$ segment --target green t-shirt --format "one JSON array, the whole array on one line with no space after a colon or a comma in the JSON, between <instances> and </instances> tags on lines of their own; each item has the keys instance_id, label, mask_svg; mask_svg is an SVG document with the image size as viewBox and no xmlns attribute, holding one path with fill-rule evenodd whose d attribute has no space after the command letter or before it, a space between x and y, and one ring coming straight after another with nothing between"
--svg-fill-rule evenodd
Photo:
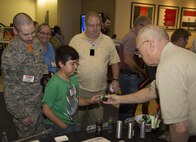
<instances>
[{"instance_id":1,"label":"green t-shirt","mask_svg":"<svg viewBox=\"0 0 196 142\"><path fill-rule=\"evenodd\" d=\"M77 77L74 75L70 77L70 82L68 82L62 79L56 74L49 80L49 81L46 86L43 99L42 98L42 103L45 104L47 104L59 119L60 119L65 123L69 125L72 124L74 124L74 116L76 115L79 101L79 86ZM46 124L53 125L54 125L54 123L48 119L46 119Z\"/></svg>"}]
</instances>

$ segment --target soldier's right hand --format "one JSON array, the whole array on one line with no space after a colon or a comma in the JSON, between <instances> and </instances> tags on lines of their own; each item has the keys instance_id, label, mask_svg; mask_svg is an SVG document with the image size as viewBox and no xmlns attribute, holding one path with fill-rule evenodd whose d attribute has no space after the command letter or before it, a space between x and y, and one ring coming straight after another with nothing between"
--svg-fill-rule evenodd
<instances>
[{"instance_id":1,"label":"soldier's right hand","mask_svg":"<svg viewBox=\"0 0 196 142\"><path fill-rule=\"evenodd\" d=\"M22 120L22 124L25 126L27 126L31 125L32 121L30 117L27 117Z\"/></svg>"}]
</instances>

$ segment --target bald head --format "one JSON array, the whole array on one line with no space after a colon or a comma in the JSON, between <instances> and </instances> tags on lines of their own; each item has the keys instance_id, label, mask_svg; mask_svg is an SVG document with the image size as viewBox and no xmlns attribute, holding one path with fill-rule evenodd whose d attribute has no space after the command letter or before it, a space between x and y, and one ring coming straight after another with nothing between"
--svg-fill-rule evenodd
<instances>
[{"instance_id":1,"label":"bald head","mask_svg":"<svg viewBox=\"0 0 196 142\"><path fill-rule=\"evenodd\" d=\"M158 26L152 25L148 25L144 27L139 31L137 38L151 38L159 40L164 39L169 40L169 36L167 32L163 29Z\"/></svg>"},{"instance_id":2,"label":"bald head","mask_svg":"<svg viewBox=\"0 0 196 142\"><path fill-rule=\"evenodd\" d=\"M13 30L16 36L22 41L26 44L30 44L32 43L34 38L35 38L35 29L33 21L30 16L24 13L19 13L15 15L13 19L13 26L14 26Z\"/></svg>"},{"instance_id":3,"label":"bald head","mask_svg":"<svg viewBox=\"0 0 196 142\"><path fill-rule=\"evenodd\" d=\"M152 25L148 25L148 26L143 27L139 32L137 36L136 41L137 48L139 51L142 58L146 64L150 66L154 66L158 65L161 54L162 51L165 46L169 41L169 36L165 30L157 26Z\"/></svg>"},{"instance_id":4,"label":"bald head","mask_svg":"<svg viewBox=\"0 0 196 142\"><path fill-rule=\"evenodd\" d=\"M28 25L33 24L33 21L31 17L25 13L19 13L15 15L13 19L13 23L14 27L17 31L20 31L21 30L21 26L25 26Z\"/></svg>"}]
</instances>

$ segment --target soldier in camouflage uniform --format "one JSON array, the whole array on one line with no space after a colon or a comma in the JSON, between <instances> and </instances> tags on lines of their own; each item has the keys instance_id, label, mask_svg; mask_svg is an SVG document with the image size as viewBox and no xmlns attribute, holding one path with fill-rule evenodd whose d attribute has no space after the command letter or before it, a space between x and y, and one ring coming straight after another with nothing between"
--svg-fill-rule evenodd
<instances>
[{"instance_id":1,"label":"soldier in camouflage uniform","mask_svg":"<svg viewBox=\"0 0 196 142\"><path fill-rule=\"evenodd\" d=\"M35 30L32 19L27 14L23 13L19 13L13 18L15 36L13 40L9 46L4 49L2 56L2 68L3 82L4 96L7 108L13 117L13 121L16 126L17 132L20 138L27 137L39 133L45 129L43 123L41 108L41 100L43 95L42 92L42 87L40 84L40 80L44 74L45 68L47 71L47 67L43 63L43 53L38 45L40 45L38 41L34 40L35 34Z\"/></svg>"}]
</instances>

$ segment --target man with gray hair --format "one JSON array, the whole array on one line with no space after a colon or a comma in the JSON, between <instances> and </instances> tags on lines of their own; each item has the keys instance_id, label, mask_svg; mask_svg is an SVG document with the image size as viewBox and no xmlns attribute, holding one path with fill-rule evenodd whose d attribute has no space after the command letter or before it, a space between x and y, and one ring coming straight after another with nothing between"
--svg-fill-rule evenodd
<instances>
[{"instance_id":1,"label":"man with gray hair","mask_svg":"<svg viewBox=\"0 0 196 142\"><path fill-rule=\"evenodd\" d=\"M196 90L196 63L195 65L196 56L195 54L182 48L180 48L169 41L169 36L165 30L157 26L150 25L141 29L137 37L137 48L140 55L143 59L146 64L152 66L157 66L156 80L152 82L150 87L141 90L135 93L122 96L112 95L107 96L108 100L105 104L131 103L142 103L159 97L160 101L162 117L164 121L164 123L169 125L170 136L171 138L171 142L187 142L190 135L196 135L196 120L195 122L196 114L196 102L195 104L196 96L195 94Z\"/></svg>"},{"instance_id":2,"label":"man with gray hair","mask_svg":"<svg viewBox=\"0 0 196 142\"><path fill-rule=\"evenodd\" d=\"M121 59L120 66L120 83L121 93L122 95L135 92L139 89L138 85L148 76L144 70L144 63L142 59L138 57L136 46L136 37L138 33L141 28L152 23L151 19L149 17L145 16L140 16L135 20L134 24L134 28L129 31L122 40L121 42L121 46L119 54ZM125 121L127 118L134 117L137 106L137 104L128 105L126 104L121 104L119 108L119 119L123 121ZM143 113L148 113L148 103L147 106L144 106L146 111Z\"/></svg>"},{"instance_id":3,"label":"man with gray hair","mask_svg":"<svg viewBox=\"0 0 196 142\"><path fill-rule=\"evenodd\" d=\"M13 28L15 35L14 39L12 41L9 46L4 49L2 56L2 65L3 87L3 91L6 104L8 110L12 116L19 138L23 138L31 136L35 134L39 133L45 129L43 123L41 108L42 88L40 81L47 68L44 64L43 56L43 52L41 50L39 42L36 40L34 40L35 34L35 28L32 20L30 16L24 13L17 13L13 19L14 28Z\"/></svg>"},{"instance_id":4,"label":"man with gray hair","mask_svg":"<svg viewBox=\"0 0 196 142\"><path fill-rule=\"evenodd\" d=\"M85 19L86 27L86 31L83 33L75 35L70 41L69 45L75 48L78 52L80 57L78 69L77 74L80 87L80 94L83 98L88 99L98 94L105 94L107 83L107 69L108 65L111 65L113 77L111 84L117 93L119 89L119 64L120 60L117 52L114 43L110 37L101 33L101 17L95 12L91 11L87 13ZM80 128L85 128L84 121L85 116L88 116L88 125L95 124L98 118L103 119L103 104L93 104L86 107L79 107L78 117L77 120L79 124L82 124Z\"/></svg>"}]
</instances>

